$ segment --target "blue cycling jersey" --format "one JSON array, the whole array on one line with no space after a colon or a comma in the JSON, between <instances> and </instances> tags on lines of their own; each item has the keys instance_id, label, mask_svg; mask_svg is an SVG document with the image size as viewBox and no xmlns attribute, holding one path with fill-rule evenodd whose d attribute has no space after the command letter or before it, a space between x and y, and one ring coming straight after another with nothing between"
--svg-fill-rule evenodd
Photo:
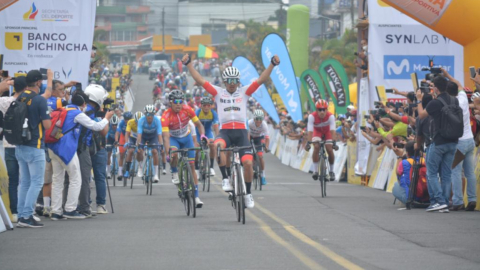
<instances>
[{"instance_id":1,"label":"blue cycling jersey","mask_svg":"<svg viewBox=\"0 0 480 270\"><path fill-rule=\"evenodd\" d=\"M127 125L125 120L123 118L118 125L116 131L124 135L125 135L126 131L126 129Z\"/></svg>"},{"instance_id":2,"label":"blue cycling jersey","mask_svg":"<svg viewBox=\"0 0 480 270\"><path fill-rule=\"evenodd\" d=\"M107 138L115 138L115 134L118 128L117 126L117 129L114 129L112 124L110 122L109 124L109 130L107 134Z\"/></svg>"},{"instance_id":3,"label":"blue cycling jersey","mask_svg":"<svg viewBox=\"0 0 480 270\"><path fill-rule=\"evenodd\" d=\"M205 130L205 134L213 134L212 130L212 126L219 123L218 115L213 109L208 112L209 113L204 113L202 109L197 109L196 112L195 112L198 118L201 122L204 127ZM197 127L197 134L199 134L199 131Z\"/></svg>"},{"instance_id":4,"label":"blue cycling jersey","mask_svg":"<svg viewBox=\"0 0 480 270\"><path fill-rule=\"evenodd\" d=\"M153 119L152 123L149 124L147 121L146 116L143 116L143 117L139 119L138 124L137 130L137 134L142 134L142 137L153 137L153 136L162 134L162 127L161 122L159 118L154 116Z\"/></svg>"}]
</instances>

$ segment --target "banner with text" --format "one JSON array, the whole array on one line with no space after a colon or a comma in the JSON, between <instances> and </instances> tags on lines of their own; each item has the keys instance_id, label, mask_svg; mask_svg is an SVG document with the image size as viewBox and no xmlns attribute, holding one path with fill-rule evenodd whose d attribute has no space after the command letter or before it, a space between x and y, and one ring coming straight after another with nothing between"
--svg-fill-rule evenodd
<instances>
[{"instance_id":1,"label":"banner with text","mask_svg":"<svg viewBox=\"0 0 480 270\"><path fill-rule=\"evenodd\" d=\"M439 34L389 6L380 6L377 0L368 0L370 18L368 55L370 87L370 108L373 108L373 103L377 98L375 87L384 86L387 90L394 87L402 91L414 91L410 74L415 72L420 81L432 71L426 70L429 66L429 60L433 60L434 67L442 67L463 84L463 46ZM389 93L386 98L401 98Z\"/></svg>"},{"instance_id":2,"label":"banner with text","mask_svg":"<svg viewBox=\"0 0 480 270\"><path fill-rule=\"evenodd\" d=\"M317 71L311 69L307 69L301 74L300 79L304 89L307 89L310 108L311 109L315 108L315 102L319 99L326 99L326 96L324 86L321 78Z\"/></svg>"},{"instance_id":3,"label":"banner with text","mask_svg":"<svg viewBox=\"0 0 480 270\"><path fill-rule=\"evenodd\" d=\"M66 82L74 80L87 85L93 37L96 8L96 0L65 0L61 1L47 0L38 0L34 1L20 0L0 12L0 36L3 41L0 45L0 54L4 54L3 63L3 68L11 73L24 73L34 69L46 68L54 70L54 79Z\"/></svg>"},{"instance_id":4,"label":"banner with text","mask_svg":"<svg viewBox=\"0 0 480 270\"><path fill-rule=\"evenodd\" d=\"M270 76L289 114L295 122L302 120L302 111L298 85L297 84L296 78L289 54L286 46L282 38L278 34L272 33L264 38L262 45L262 60L266 69L270 65L271 59L274 55L278 55L280 59L280 64L274 68Z\"/></svg>"},{"instance_id":5,"label":"banner with text","mask_svg":"<svg viewBox=\"0 0 480 270\"><path fill-rule=\"evenodd\" d=\"M237 56L233 61L232 66L237 68L240 72L240 81L242 85L248 85L254 81L258 80L259 75L256 69L250 61L246 58L242 56ZM279 117L269 93L264 85L261 85L259 88L252 96L266 111L273 120L278 124L280 121Z\"/></svg>"},{"instance_id":6,"label":"banner with text","mask_svg":"<svg viewBox=\"0 0 480 270\"><path fill-rule=\"evenodd\" d=\"M337 114L344 114L347 112L347 108L350 104L349 89L349 85L348 76L345 69L341 63L334 59L328 59L323 61L319 69L319 73L324 82L329 94L331 99L335 105L335 110Z\"/></svg>"}]
</instances>

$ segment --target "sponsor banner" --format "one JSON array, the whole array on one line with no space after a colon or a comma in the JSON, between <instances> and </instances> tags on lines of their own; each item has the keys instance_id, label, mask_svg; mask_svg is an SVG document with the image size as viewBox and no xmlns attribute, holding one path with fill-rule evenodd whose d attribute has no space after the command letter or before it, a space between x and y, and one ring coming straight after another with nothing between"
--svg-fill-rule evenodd
<instances>
[{"instance_id":1,"label":"sponsor banner","mask_svg":"<svg viewBox=\"0 0 480 270\"><path fill-rule=\"evenodd\" d=\"M33 69L48 68L53 70L55 79L66 82L77 81L88 86L88 75L93 38L95 16L96 10L96 1L92 0L75 1L71 0L60 1L48 0L20 0L0 12L0 40L4 40L0 45L0 54L4 54L3 68L11 73L25 73Z\"/></svg>"},{"instance_id":2,"label":"sponsor banner","mask_svg":"<svg viewBox=\"0 0 480 270\"><path fill-rule=\"evenodd\" d=\"M450 4L452 0L390 0L391 3L394 4L403 9L413 16L421 21L425 22L426 24L433 25L437 23L447 9Z\"/></svg>"},{"instance_id":3,"label":"sponsor banner","mask_svg":"<svg viewBox=\"0 0 480 270\"><path fill-rule=\"evenodd\" d=\"M307 91L310 108L315 108L315 102L319 99L326 99L325 89L321 78L317 71L311 69L307 69L301 74L300 78L303 88Z\"/></svg>"},{"instance_id":4,"label":"sponsor banner","mask_svg":"<svg viewBox=\"0 0 480 270\"><path fill-rule=\"evenodd\" d=\"M370 150L368 158L367 169L366 174L367 176L371 176L373 172L378 161L379 156L382 154L383 150L381 151L377 151L378 146L370 144Z\"/></svg>"},{"instance_id":5,"label":"sponsor banner","mask_svg":"<svg viewBox=\"0 0 480 270\"><path fill-rule=\"evenodd\" d=\"M374 181L373 188L384 190L386 186L386 184L392 172L395 165L396 160L396 155L393 151L392 149L386 149L380 166L378 172Z\"/></svg>"},{"instance_id":6,"label":"sponsor banner","mask_svg":"<svg viewBox=\"0 0 480 270\"><path fill-rule=\"evenodd\" d=\"M236 67L240 72L241 77L240 82L244 85L248 85L258 79L259 75L256 69L252 63L246 58L242 56L237 56L233 61L232 66ZM258 89L252 96L273 119L278 125L280 121L279 117L269 93L264 85L261 85Z\"/></svg>"},{"instance_id":7,"label":"sponsor banner","mask_svg":"<svg viewBox=\"0 0 480 270\"><path fill-rule=\"evenodd\" d=\"M335 110L337 114L345 114L347 111L347 106L350 105L349 88L348 76L344 68L341 63L334 59L328 59L324 60L319 68L319 73L325 84L331 99L335 105Z\"/></svg>"},{"instance_id":8,"label":"sponsor banner","mask_svg":"<svg viewBox=\"0 0 480 270\"><path fill-rule=\"evenodd\" d=\"M379 171L381 165L386 151L385 152L385 147L381 152L377 159L371 162L374 162L374 167L372 171L370 179L368 183L369 188L370 187L373 187Z\"/></svg>"},{"instance_id":9,"label":"sponsor banner","mask_svg":"<svg viewBox=\"0 0 480 270\"><path fill-rule=\"evenodd\" d=\"M298 87L295 74L292 65L289 53L282 38L278 34L272 33L264 38L262 45L262 60L266 69L270 65L271 59L276 53L280 58L280 64L274 68L270 76L288 112L294 121L297 122L302 119L302 110Z\"/></svg>"},{"instance_id":10,"label":"sponsor banner","mask_svg":"<svg viewBox=\"0 0 480 270\"><path fill-rule=\"evenodd\" d=\"M291 156L289 165L294 168L297 168L298 168L298 166L296 167L297 159L298 159L297 156L299 140L293 140L287 139L291 141L290 144L290 150L289 155Z\"/></svg>"},{"instance_id":11,"label":"sponsor banner","mask_svg":"<svg viewBox=\"0 0 480 270\"><path fill-rule=\"evenodd\" d=\"M355 174L355 164L357 160L357 149L356 142L352 142L348 139L347 146L347 179L348 183L353 184L360 185L361 183L361 178Z\"/></svg>"},{"instance_id":12,"label":"sponsor banner","mask_svg":"<svg viewBox=\"0 0 480 270\"><path fill-rule=\"evenodd\" d=\"M346 164L347 158L347 147L344 143L340 143L336 145L340 148L335 152L334 170L335 176L335 182L339 182Z\"/></svg>"},{"instance_id":13,"label":"sponsor banner","mask_svg":"<svg viewBox=\"0 0 480 270\"><path fill-rule=\"evenodd\" d=\"M369 29L369 51L368 55L369 69L370 109L373 109L373 102L379 99L375 92L377 86L382 86L386 89L396 88L402 91L413 91L410 73L416 73L419 81L432 71L422 70L429 67L429 61L433 59L434 67L442 67L463 84L464 77L463 64L464 60L462 46L421 24L408 16L389 6L380 6L377 0L369 0L369 14L371 19ZM387 93L386 98L401 98L391 93ZM436 2L427 0L425 2Z\"/></svg>"}]
</instances>

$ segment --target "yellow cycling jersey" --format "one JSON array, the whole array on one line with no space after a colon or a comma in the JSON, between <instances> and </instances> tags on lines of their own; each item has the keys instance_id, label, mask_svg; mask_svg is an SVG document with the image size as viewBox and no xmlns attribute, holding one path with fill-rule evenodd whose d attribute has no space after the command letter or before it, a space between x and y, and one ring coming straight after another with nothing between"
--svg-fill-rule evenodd
<instances>
[{"instance_id":1,"label":"yellow cycling jersey","mask_svg":"<svg viewBox=\"0 0 480 270\"><path fill-rule=\"evenodd\" d=\"M137 127L138 129L137 122L134 120L136 119L132 119L128 121L126 129L126 132L130 132L130 136L135 137L136 137L137 133Z\"/></svg>"}]
</instances>

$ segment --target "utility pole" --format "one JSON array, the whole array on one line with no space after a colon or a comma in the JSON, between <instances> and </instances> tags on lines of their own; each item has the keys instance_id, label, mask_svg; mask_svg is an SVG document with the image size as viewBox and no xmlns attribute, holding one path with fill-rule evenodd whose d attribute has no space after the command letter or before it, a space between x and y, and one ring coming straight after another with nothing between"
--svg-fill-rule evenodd
<instances>
[{"instance_id":1,"label":"utility pole","mask_svg":"<svg viewBox=\"0 0 480 270\"><path fill-rule=\"evenodd\" d=\"M163 7L162 10L162 52L165 53L165 7Z\"/></svg>"}]
</instances>

